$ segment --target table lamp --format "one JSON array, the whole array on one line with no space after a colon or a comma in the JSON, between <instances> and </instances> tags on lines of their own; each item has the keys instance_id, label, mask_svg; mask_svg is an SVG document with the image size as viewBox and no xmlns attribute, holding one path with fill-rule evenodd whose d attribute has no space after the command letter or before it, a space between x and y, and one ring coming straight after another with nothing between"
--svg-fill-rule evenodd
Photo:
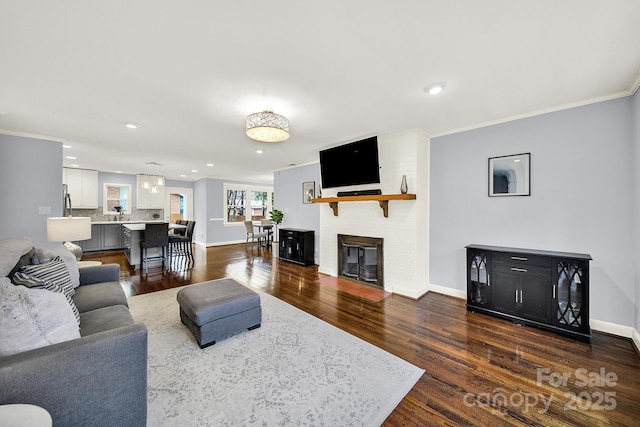
<instances>
[{"instance_id":1,"label":"table lamp","mask_svg":"<svg viewBox=\"0 0 640 427\"><path fill-rule=\"evenodd\" d=\"M87 217L52 217L47 219L47 241L53 241L64 242L64 244L75 256L78 261L82 258L82 248L71 241L75 241L86 240L91 239L91 218Z\"/></svg>"}]
</instances>

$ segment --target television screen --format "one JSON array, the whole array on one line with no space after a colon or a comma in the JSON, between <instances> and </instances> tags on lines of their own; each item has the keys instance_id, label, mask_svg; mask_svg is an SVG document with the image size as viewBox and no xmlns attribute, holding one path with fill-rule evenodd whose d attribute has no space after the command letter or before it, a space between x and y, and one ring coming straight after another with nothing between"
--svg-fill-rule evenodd
<instances>
[{"instance_id":1,"label":"television screen","mask_svg":"<svg viewBox=\"0 0 640 427\"><path fill-rule=\"evenodd\" d=\"M320 151L320 161L322 188L330 188L354 185L380 183L379 164L377 137L374 136L366 139Z\"/></svg>"}]
</instances>

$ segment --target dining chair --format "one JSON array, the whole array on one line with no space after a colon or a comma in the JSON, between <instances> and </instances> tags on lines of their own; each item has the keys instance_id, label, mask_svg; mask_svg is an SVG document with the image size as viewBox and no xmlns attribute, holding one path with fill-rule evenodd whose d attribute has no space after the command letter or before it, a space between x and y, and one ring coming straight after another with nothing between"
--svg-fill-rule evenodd
<instances>
[{"instance_id":1,"label":"dining chair","mask_svg":"<svg viewBox=\"0 0 640 427\"><path fill-rule=\"evenodd\" d=\"M273 228L275 224L275 222L271 220L267 219L263 219L262 218L261 223L262 230L266 232L267 236L266 241L268 247L271 242L272 242L273 238Z\"/></svg>"},{"instance_id":2,"label":"dining chair","mask_svg":"<svg viewBox=\"0 0 640 427\"><path fill-rule=\"evenodd\" d=\"M245 245L251 240L252 244L257 241L259 244L261 240L267 238L267 232L260 232L256 233L254 230L254 226L252 221L243 221L246 229L246 238Z\"/></svg>"},{"instance_id":3,"label":"dining chair","mask_svg":"<svg viewBox=\"0 0 640 427\"><path fill-rule=\"evenodd\" d=\"M148 275L148 265L149 261L156 261L161 260L163 270L170 265L170 251L169 244L168 223L147 223L145 227L144 236L144 240L140 241L142 264L144 267L145 271ZM147 250L151 248L161 248L161 255L149 257Z\"/></svg>"}]
</instances>

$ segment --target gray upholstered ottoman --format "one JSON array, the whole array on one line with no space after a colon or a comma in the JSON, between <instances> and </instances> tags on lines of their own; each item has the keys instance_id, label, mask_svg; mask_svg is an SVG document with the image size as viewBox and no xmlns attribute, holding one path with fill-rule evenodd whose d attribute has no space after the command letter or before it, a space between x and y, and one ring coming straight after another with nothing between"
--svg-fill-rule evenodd
<instances>
[{"instance_id":1,"label":"gray upholstered ottoman","mask_svg":"<svg viewBox=\"0 0 640 427\"><path fill-rule=\"evenodd\" d=\"M193 334L201 348L213 345L218 340L246 329L251 330L261 326L261 308L259 295L255 292L232 279L225 278L192 285L180 290L177 294L177 298L180 308L180 316L181 320Z\"/></svg>"}]
</instances>

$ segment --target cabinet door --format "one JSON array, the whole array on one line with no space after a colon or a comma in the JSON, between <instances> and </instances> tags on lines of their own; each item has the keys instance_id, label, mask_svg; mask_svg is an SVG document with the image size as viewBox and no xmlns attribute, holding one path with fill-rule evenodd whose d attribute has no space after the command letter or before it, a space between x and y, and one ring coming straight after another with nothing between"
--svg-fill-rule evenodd
<instances>
[{"instance_id":1,"label":"cabinet door","mask_svg":"<svg viewBox=\"0 0 640 427\"><path fill-rule=\"evenodd\" d=\"M63 181L67 186L67 191L71 197L73 208L90 208L94 209L98 207L98 171L90 170L68 168L64 168L63 175Z\"/></svg>"},{"instance_id":2,"label":"cabinet door","mask_svg":"<svg viewBox=\"0 0 640 427\"><path fill-rule=\"evenodd\" d=\"M122 240L122 228L120 224L102 224L103 240L102 250L103 249L107 250L112 249L119 249L123 247Z\"/></svg>"},{"instance_id":3,"label":"cabinet door","mask_svg":"<svg viewBox=\"0 0 640 427\"><path fill-rule=\"evenodd\" d=\"M490 261L488 253L469 250L467 254L467 303L474 306L479 306L487 308L493 308L491 280L491 275L489 269Z\"/></svg>"},{"instance_id":4,"label":"cabinet door","mask_svg":"<svg viewBox=\"0 0 640 427\"><path fill-rule=\"evenodd\" d=\"M493 301L495 309L504 313L512 315L516 315L517 308L517 304L519 300L519 296L520 288L518 284L520 277L516 274L497 271L493 271L492 277L493 295Z\"/></svg>"},{"instance_id":5,"label":"cabinet door","mask_svg":"<svg viewBox=\"0 0 640 427\"><path fill-rule=\"evenodd\" d=\"M521 278L521 286L519 298L519 315L524 318L543 323L549 323L549 305L551 291L551 287L549 279L541 276L530 275Z\"/></svg>"},{"instance_id":6,"label":"cabinet door","mask_svg":"<svg viewBox=\"0 0 640 427\"><path fill-rule=\"evenodd\" d=\"M143 183L147 178L143 175L137 175L136 200L136 207L139 209L163 209L165 200L165 186L158 186L158 193L153 193L148 189L143 188Z\"/></svg>"},{"instance_id":7,"label":"cabinet door","mask_svg":"<svg viewBox=\"0 0 640 427\"><path fill-rule=\"evenodd\" d=\"M72 202L72 207L83 207L82 194L82 174L80 169L74 169L64 168L64 182L67 186L67 191L71 198Z\"/></svg>"},{"instance_id":8,"label":"cabinet door","mask_svg":"<svg viewBox=\"0 0 640 427\"><path fill-rule=\"evenodd\" d=\"M84 251L90 252L91 251L99 251L101 248L102 242L101 244L102 239L101 230L101 225L97 224L91 224L91 239L82 241L81 240L80 245Z\"/></svg>"},{"instance_id":9,"label":"cabinet door","mask_svg":"<svg viewBox=\"0 0 640 427\"><path fill-rule=\"evenodd\" d=\"M588 306L585 302L588 301L588 262L560 259L556 261L553 271L553 282L552 311L551 315L553 324L561 328L580 331L580 332L589 333Z\"/></svg>"},{"instance_id":10,"label":"cabinet door","mask_svg":"<svg viewBox=\"0 0 640 427\"><path fill-rule=\"evenodd\" d=\"M98 171L94 170L82 170L81 173L82 186L81 193L82 206L85 208L98 208Z\"/></svg>"}]
</instances>

